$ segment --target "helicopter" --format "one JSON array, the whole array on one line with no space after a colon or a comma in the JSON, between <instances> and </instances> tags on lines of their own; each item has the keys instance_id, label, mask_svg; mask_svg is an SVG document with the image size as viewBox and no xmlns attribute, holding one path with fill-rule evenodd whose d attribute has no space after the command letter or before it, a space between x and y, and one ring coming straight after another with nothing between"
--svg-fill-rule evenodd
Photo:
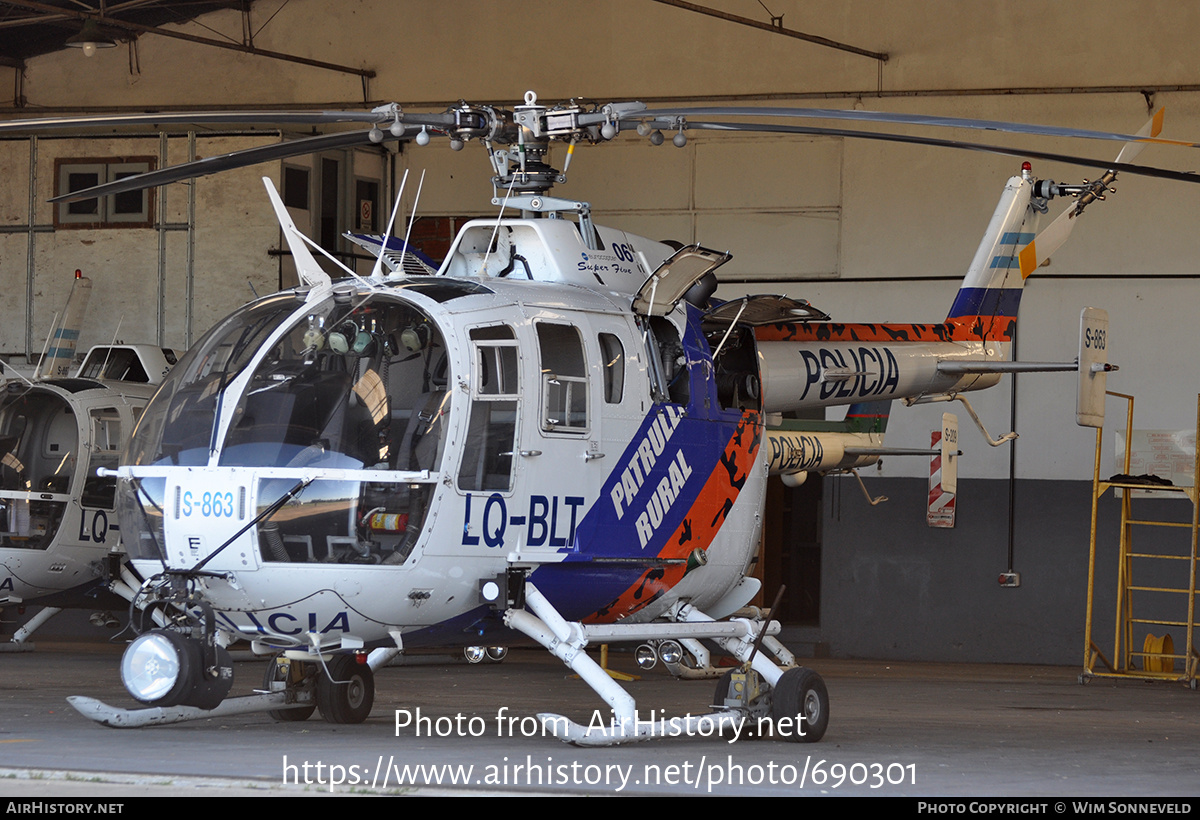
<instances>
[{"instance_id":1,"label":"helicopter","mask_svg":"<svg viewBox=\"0 0 1200 820\"><path fill-rule=\"evenodd\" d=\"M29 640L34 631L64 608L92 609L92 623L113 626L117 620L105 610L126 606L142 583L124 564L115 509L115 480L95 475L98 468L116 466L129 433L178 355L173 349L118 343L92 346L79 367L74 366L75 348L93 282L77 270L60 320L57 316L32 381L14 374L0 394L0 607L38 605L43 608L13 633L11 640L0 644L0 652L27 651L35 648Z\"/></svg>"},{"instance_id":2,"label":"helicopter","mask_svg":"<svg viewBox=\"0 0 1200 820\"><path fill-rule=\"evenodd\" d=\"M639 103L543 106L532 92L514 109L462 104L442 114L409 114L392 105L364 115L326 114L326 121L371 121L370 130L315 137L253 153L254 162L329 144L445 135L456 150L475 140L488 150L499 217L465 223L435 274L384 273L385 238L372 274L331 280L268 180L263 180L303 285L253 301L218 323L185 355L146 409L116 470L119 516L132 566L146 579L135 602L170 615L171 626L144 631L128 648L120 664L126 689L148 709L125 710L76 696L74 708L108 726L141 726L266 709L278 720L364 721L374 702L374 670L401 651L426 646L503 646L522 638L540 644L580 675L613 709L612 726L582 726L560 715L540 716L551 734L578 745L607 745L663 735L661 722L638 720L635 701L584 650L592 642L634 642L671 664L709 667L704 641L714 641L743 665L720 676L712 714L686 718L689 731L750 717L798 727L786 739L818 742L829 724L829 695L819 673L801 666L776 637L780 626L748 606L761 587L747 572L756 555L767 476L850 469L879 458L884 448L815 430L789 436L779 418L785 412L870 402L947 400L994 385L1004 372L1078 370L1081 396L1102 394L1107 365L1103 311L1084 311L1078 362L1014 363L1010 355L1023 281L1062 242L1084 207L1103 197L1119 170L1197 180L1128 162L1158 132L1153 120L1138 135L1085 135L1128 143L1101 178L1073 186L1035 178L1028 162L1010 180L944 321L924 324L840 324L803 300L758 296L721 302L711 297L726 252L652 240L592 223L589 204L548 195L564 175L546 162L551 142L596 143L635 127L641 135L685 144L687 128L847 134L875 133L696 119L707 116L772 116L772 110L649 110ZM70 194L81 199L208 173L250 160L235 153ZM260 694L234 698L227 644L241 637L270 660ZM1057 196L1076 197L1048 235L1035 233L1039 213ZM812 116L787 108L774 116Z\"/></svg>"}]
</instances>

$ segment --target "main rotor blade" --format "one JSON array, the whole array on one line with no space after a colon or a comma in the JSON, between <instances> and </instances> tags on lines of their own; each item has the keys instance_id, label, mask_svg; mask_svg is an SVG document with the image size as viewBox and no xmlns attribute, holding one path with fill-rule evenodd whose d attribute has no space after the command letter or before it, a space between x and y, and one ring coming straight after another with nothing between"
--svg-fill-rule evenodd
<instances>
[{"instance_id":1,"label":"main rotor blade","mask_svg":"<svg viewBox=\"0 0 1200 820\"><path fill-rule=\"evenodd\" d=\"M305 138L251 148L180 164L84 189L49 199L51 203L80 201L162 185L252 165L320 151L371 144L370 131L350 131ZM387 139L396 139L385 131Z\"/></svg>"},{"instance_id":2,"label":"main rotor blade","mask_svg":"<svg viewBox=\"0 0 1200 820\"><path fill-rule=\"evenodd\" d=\"M277 124L312 125L359 122L386 126L394 121L395 115L391 110L376 110L370 111L315 111L305 112L285 111L175 112L117 115L92 115L69 117L0 121L0 134L15 132L34 132L155 125L227 125L250 124L262 125ZM401 119L405 124L439 127L451 126L456 123L452 114L402 114Z\"/></svg>"},{"instance_id":3,"label":"main rotor blade","mask_svg":"<svg viewBox=\"0 0 1200 820\"><path fill-rule=\"evenodd\" d=\"M721 116L828 119L938 127L947 127L1048 136L1081 138L1140 143L1152 143L1191 147L1200 147L1200 143L1157 138L1143 133L1132 135L1093 130L976 119L970 119L857 110L801 108L710 107L648 110L632 113L627 119L668 118L708 117Z\"/></svg>"},{"instance_id":4,"label":"main rotor blade","mask_svg":"<svg viewBox=\"0 0 1200 820\"><path fill-rule=\"evenodd\" d=\"M1115 170L1127 173L1185 182L1200 183L1200 176L1193 172L1185 172L1113 161L1020 148L890 133L816 127L746 123L726 123L687 121L687 129L800 134L841 137L913 144L975 151L1024 158L1033 158L1107 170ZM670 128L670 123L660 122L652 123L659 128Z\"/></svg>"},{"instance_id":5,"label":"main rotor blade","mask_svg":"<svg viewBox=\"0 0 1200 820\"><path fill-rule=\"evenodd\" d=\"M315 136L233 152L134 176L53 198L50 202L67 202L78 201L161 185L255 164L326 150L371 144L371 130ZM893 133L782 124L688 121L686 128L700 130L800 134L895 142L976 151L1017 157L1040 159L1192 183L1200 182L1199 174L1035 150ZM406 134L421 124L413 117L405 120ZM657 128L671 128L675 123L659 120L650 123ZM385 139L397 139L385 128L382 133ZM1143 141L1143 137L1130 137L1131 142Z\"/></svg>"}]
</instances>

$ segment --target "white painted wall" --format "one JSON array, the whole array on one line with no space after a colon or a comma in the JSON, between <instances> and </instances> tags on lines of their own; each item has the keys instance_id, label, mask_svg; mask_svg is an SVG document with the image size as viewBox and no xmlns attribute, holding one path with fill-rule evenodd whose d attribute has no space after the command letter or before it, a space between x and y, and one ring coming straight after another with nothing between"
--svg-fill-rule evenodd
<instances>
[{"instance_id":1,"label":"white painted wall","mask_svg":"<svg viewBox=\"0 0 1200 820\"><path fill-rule=\"evenodd\" d=\"M1127 0L1066 0L1037 4L775 0L787 26L891 54L885 64L641 0L425 3L382 0L257 0L252 14L256 28L282 8L255 36L256 46L376 70L365 91L358 77L148 36L137 45L141 74L131 76L126 48L106 50L87 60L74 51L30 60L23 89L32 107L245 106L287 103L345 105L396 99L411 109L443 107L457 100L514 102L531 87L546 101L586 94L590 99L763 97L762 104L848 107L1046 123L1132 132L1149 116L1141 93L963 94L968 89L1147 87L1196 83L1200 6ZM935 321L944 317L955 288L950 282L903 281L924 275L957 276L966 269L1005 180L1019 167L1019 159L890 144L823 138L693 136L687 148L654 147L633 138L578 151L561 195L591 201L600 220L658 238L692 239L735 252L728 276L810 280L728 287L725 296L749 289L789 292L847 321ZM1198 275L1200 186L1125 177L1111 201L1090 208L1071 242L1032 280L1022 310L1021 358L1032 360L1072 359L1080 306L1106 306L1112 315L1112 358L1122 366L1110 388L1139 395L1138 427L1189 427L1200 382L1192 344L1198 292L1196 279L1160 279L1152 274ZM275 281L277 265L266 252L279 244L257 177L279 175L279 163L197 182L195 334L248 295L247 278L261 291ZM38 339L61 300L53 278L82 267L98 280L84 342L107 338L118 315L144 316L158 295L146 278L157 266L157 233L143 230L36 234L34 332ZM1072 377L1047 374L1020 377L1018 475L1030 478L1076 479L1090 477L1092 433L1074 426ZM490 213L489 171L478 145L454 155L438 142L405 148L398 167L429 171L420 209L425 215ZM23 346L26 234L0 234L0 292L5 293L0 353ZM27 144L0 142L0 227L28 224ZM164 342L181 345L186 314L180 233L169 235ZM1155 95L1168 110L1166 136L1200 138L1200 92L1189 90ZM922 446L944 407L897 409L891 426L896 445ZM1009 455L966 432L964 476L1006 475ZM984 134L981 141L1112 158L1117 145ZM975 404L994 434L1008 430L1008 386L980 394ZM39 180L53 150L104 156L116 149L90 140L39 142ZM1152 146L1140 160L1182 170L1200 166L1196 150ZM206 16L203 25L240 38L241 18L233 12ZM1035 174L1067 181L1096 173L1035 161ZM763 10L749 0L708 0L708 4L757 19ZM253 138L201 140L203 154L254 143ZM884 475L923 475L923 465L891 459ZM181 220L184 187L168 188L169 220ZM854 282L867 277L895 277L896 284ZM915 95L871 97L876 89ZM189 24L183 30L211 37L204 27ZM187 142L172 140L172 160Z\"/></svg>"}]
</instances>

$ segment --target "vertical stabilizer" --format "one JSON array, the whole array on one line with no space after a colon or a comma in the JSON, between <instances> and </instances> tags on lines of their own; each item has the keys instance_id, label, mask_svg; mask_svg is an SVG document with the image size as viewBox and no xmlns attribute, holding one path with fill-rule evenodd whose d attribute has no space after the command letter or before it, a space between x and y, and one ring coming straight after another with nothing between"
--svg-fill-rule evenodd
<instances>
[{"instance_id":1,"label":"vertical stabilizer","mask_svg":"<svg viewBox=\"0 0 1200 820\"><path fill-rule=\"evenodd\" d=\"M965 337L986 341L1011 342L1014 331L1023 285L1018 253L1035 236L1039 214L1031 205L1032 181L1022 176L1015 176L1008 181L997 207L947 317L948 322L969 330Z\"/></svg>"},{"instance_id":2,"label":"vertical stabilizer","mask_svg":"<svg viewBox=\"0 0 1200 820\"><path fill-rule=\"evenodd\" d=\"M844 425L845 432L856 433L878 434L882 437L886 430L890 412L891 400L873 402L857 403L850 405L845 416Z\"/></svg>"},{"instance_id":3,"label":"vertical stabilizer","mask_svg":"<svg viewBox=\"0 0 1200 820\"><path fill-rule=\"evenodd\" d=\"M92 283L90 279L82 276L81 271L76 270L75 277L64 308L59 319L51 329L45 351L35 373L35 378L57 378L71 376L73 362L83 320L91 293Z\"/></svg>"}]
</instances>

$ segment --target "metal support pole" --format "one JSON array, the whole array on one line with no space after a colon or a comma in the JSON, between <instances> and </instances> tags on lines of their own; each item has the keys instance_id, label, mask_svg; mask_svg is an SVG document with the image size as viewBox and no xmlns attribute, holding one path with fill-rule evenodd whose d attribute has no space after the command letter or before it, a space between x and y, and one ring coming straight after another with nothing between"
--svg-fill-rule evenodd
<instances>
[{"instance_id":1,"label":"metal support pole","mask_svg":"<svg viewBox=\"0 0 1200 820\"><path fill-rule=\"evenodd\" d=\"M167 185L157 189L156 210L156 224L158 247L156 325L156 338L158 346L165 346L166 275L167 257ZM159 169L169 166L168 135L164 132L159 134Z\"/></svg>"},{"instance_id":2,"label":"metal support pole","mask_svg":"<svg viewBox=\"0 0 1200 820\"><path fill-rule=\"evenodd\" d=\"M185 326L185 347L191 347L193 342L194 298L194 281L196 217L196 191L197 179L187 182L188 190L187 218L186 263ZM196 132L192 129L188 134L188 162L196 161Z\"/></svg>"},{"instance_id":3,"label":"metal support pole","mask_svg":"<svg viewBox=\"0 0 1200 820\"><path fill-rule=\"evenodd\" d=\"M35 234L37 195L37 159L38 137L34 136L29 138L28 205L28 217L26 284L25 354L27 363L30 363L33 347L35 253Z\"/></svg>"}]
</instances>

